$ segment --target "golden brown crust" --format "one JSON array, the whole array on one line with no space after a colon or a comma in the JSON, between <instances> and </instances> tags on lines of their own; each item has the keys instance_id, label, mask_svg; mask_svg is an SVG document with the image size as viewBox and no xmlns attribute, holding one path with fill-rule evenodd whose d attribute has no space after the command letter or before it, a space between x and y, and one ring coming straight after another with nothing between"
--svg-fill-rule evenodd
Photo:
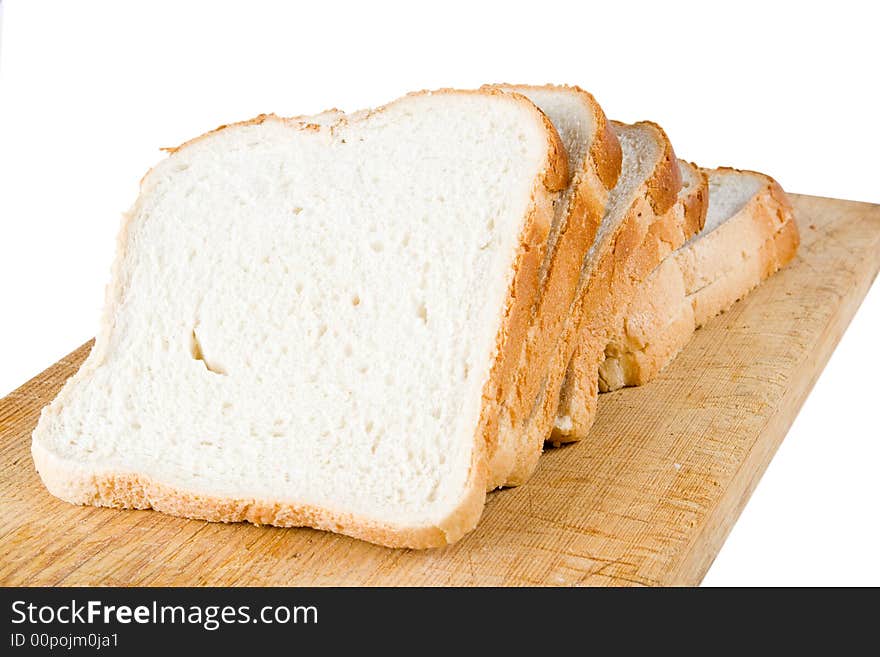
<instances>
[{"instance_id":1,"label":"golden brown crust","mask_svg":"<svg viewBox=\"0 0 880 657\"><path fill-rule=\"evenodd\" d=\"M567 188L570 181L570 174L567 154L559 134L544 113L539 111L550 139L550 145L551 155L549 159L550 164L546 170L543 180L544 187L551 192L557 192Z\"/></svg>"},{"instance_id":2,"label":"golden brown crust","mask_svg":"<svg viewBox=\"0 0 880 657\"><path fill-rule=\"evenodd\" d=\"M513 453L519 432L528 415L541 382L541 374L547 365L576 290L583 255L595 234L599 219L597 209L603 205L590 190L583 187L572 196L571 212L566 226L560 233L545 276L545 282L533 311L526 338L523 342L511 387L505 397L497 441L490 448L490 472L488 488L493 489L505 482L498 473L510 468L504 463Z\"/></svg>"},{"instance_id":3,"label":"golden brown crust","mask_svg":"<svg viewBox=\"0 0 880 657\"><path fill-rule=\"evenodd\" d=\"M606 117L604 113L600 111L596 117L597 125L596 138L590 149L590 154L595 170L606 189L611 190L616 184L620 174L622 163L622 151L619 141L610 121ZM593 96L588 94L594 104L599 107Z\"/></svg>"},{"instance_id":4,"label":"golden brown crust","mask_svg":"<svg viewBox=\"0 0 880 657\"><path fill-rule=\"evenodd\" d=\"M553 213L553 198L537 189L533 195L533 206L532 219L528 222L514 268L515 272L501 330L496 341L496 352L499 356L494 362L483 395L483 410L480 423L486 462L483 480L485 489L491 490L491 469L488 462L498 449L499 431L499 415L503 402L510 398L515 385L520 354L524 347L533 305L538 301L540 270Z\"/></svg>"},{"instance_id":5,"label":"golden brown crust","mask_svg":"<svg viewBox=\"0 0 880 657\"><path fill-rule=\"evenodd\" d=\"M684 218L684 229L688 240L697 235L704 228L708 207L709 199L708 176L706 172L692 163L686 162L682 164L691 168L698 177L697 186L687 194L683 200Z\"/></svg>"},{"instance_id":6,"label":"golden brown crust","mask_svg":"<svg viewBox=\"0 0 880 657\"><path fill-rule=\"evenodd\" d=\"M566 186L568 178L566 157L560 138L544 115L525 98L492 90L474 91L441 90L414 94L467 93L501 96L510 102L522 103L540 120L547 138L547 158L532 193L532 205L525 218L508 290L508 301L497 333L493 362L482 392L482 404L469 473L460 504L450 515L433 526L415 527L388 526L331 510L274 501L228 499L197 495L162 485L140 474L83 472L76 463L61 462L41 447L35 438L31 445L35 463L46 486L59 497L75 503L155 509L182 516L227 522L245 521L284 526L309 526L339 532L388 546L420 548L442 545L456 540L476 525L484 504L487 477L486 446L495 439L499 404L507 394L530 316L529 312L537 297L539 273L557 195L554 190ZM120 232L120 242L103 321L96 346L78 373L71 379L43 414L57 413L74 385L91 374L102 361L113 323L114 309L124 293L122 265L127 247L126 235L130 224L130 213ZM221 130L247 125L257 125L271 119L291 123L298 129L311 131L314 125L298 118L284 119L264 114L250 120L224 126L170 150L171 156ZM358 121L380 111L385 107L357 114ZM350 120L341 115L337 123Z\"/></svg>"},{"instance_id":7,"label":"golden brown crust","mask_svg":"<svg viewBox=\"0 0 880 657\"><path fill-rule=\"evenodd\" d=\"M497 441L489 446L490 460L488 488L494 488L505 483L513 463L526 422L542 382L543 373L551 359L578 287L582 260L595 236L604 211L608 191L599 174L594 157L585 157L575 172L569 189L558 205L558 233L553 247L544 260L543 288L538 292L537 302L532 309L529 328L522 346L512 385L502 406ZM554 89L577 94L592 117L595 126L606 125L604 114L591 95L576 87L538 87L503 85L503 89L512 93ZM614 154L604 158L606 168ZM616 135L612 135L613 143L619 151ZM615 180L620 172L613 172ZM594 143L590 151L597 150Z\"/></svg>"},{"instance_id":8,"label":"golden brown crust","mask_svg":"<svg viewBox=\"0 0 880 657\"><path fill-rule=\"evenodd\" d=\"M240 522L281 527L308 527L342 533L356 538L391 547L425 548L440 547L457 540L475 525L482 511L484 492L475 488L461 507L462 512L437 526L413 527L388 527L354 515L308 505L251 499L218 497L195 493L164 485L144 475L129 473L110 473L73 474L51 454L34 444L33 453L36 468L52 494L73 504L98 506L122 509L150 509L181 517L227 523Z\"/></svg>"}]
</instances>

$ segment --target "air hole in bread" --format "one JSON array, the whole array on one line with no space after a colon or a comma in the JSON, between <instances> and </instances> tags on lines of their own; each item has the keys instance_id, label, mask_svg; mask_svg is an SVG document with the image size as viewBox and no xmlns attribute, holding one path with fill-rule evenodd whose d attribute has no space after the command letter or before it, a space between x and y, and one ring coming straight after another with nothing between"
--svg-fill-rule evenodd
<instances>
[{"instance_id":1,"label":"air hole in bread","mask_svg":"<svg viewBox=\"0 0 880 657\"><path fill-rule=\"evenodd\" d=\"M303 208L299 206L295 206L292 211L294 215L298 215L302 213L303 212Z\"/></svg>"},{"instance_id":2,"label":"air hole in bread","mask_svg":"<svg viewBox=\"0 0 880 657\"><path fill-rule=\"evenodd\" d=\"M384 248L384 246L382 242L376 241L371 243L371 249L375 252L381 252Z\"/></svg>"},{"instance_id":3,"label":"air hole in bread","mask_svg":"<svg viewBox=\"0 0 880 657\"><path fill-rule=\"evenodd\" d=\"M353 353L353 349L351 345L350 344L346 344L344 348L344 355L347 357L351 357Z\"/></svg>"},{"instance_id":4,"label":"air hole in bread","mask_svg":"<svg viewBox=\"0 0 880 657\"><path fill-rule=\"evenodd\" d=\"M351 301L352 305L356 307L360 305L361 301L361 300L359 296L360 295L354 294Z\"/></svg>"},{"instance_id":5,"label":"air hole in bread","mask_svg":"<svg viewBox=\"0 0 880 657\"><path fill-rule=\"evenodd\" d=\"M418 306L417 311L417 316L421 319L423 323L427 324L427 308L424 302L420 302Z\"/></svg>"},{"instance_id":6,"label":"air hole in bread","mask_svg":"<svg viewBox=\"0 0 880 657\"><path fill-rule=\"evenodd\" d=\"M204 356L203 350L194 328L191 332L190 347L190 352L193 359L202 362L208 371L220 375L226 375L227 372L215 364L212 365Z\"/></svg>"}]
</instances>

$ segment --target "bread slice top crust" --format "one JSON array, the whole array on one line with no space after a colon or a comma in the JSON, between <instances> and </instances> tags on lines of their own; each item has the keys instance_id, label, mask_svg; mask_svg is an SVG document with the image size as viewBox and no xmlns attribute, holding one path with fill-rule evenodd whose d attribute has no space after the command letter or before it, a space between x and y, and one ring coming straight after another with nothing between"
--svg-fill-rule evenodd
<instances>
[{"instance_id":1,"label":"bread slice top crust","mask_svg":"<svg viewBox=\"0 0 880 657\"><path fill-rule=\"evenodd\" d=\"M681 208L684 219L682 223L686 240L690 240L704 229L708 216L709 194L709 185L707 173L695 164L679 159L678 162L682 180L682 186L679 192L677 203Z\"/></svg>"},{"instance_id":2,"label":"bread slice top crust","mask_svg":"<svg viewBox=\"0 0 880 657\"><path fill-rule=\"evenodd\" d=\"M504 483L503 474L511 469L518 439L532 407L578 288L583 257L593 241L604 213L609 191L619 176L621 155L619 143L601 108L592 95L577 87L555 86L498 85L502 90L526 96L546 114L559 133L567 153L572 180L558 201L545 255L541 266L540 287L510 391L501 409L497 442L490 446L490 472L487 486L490 490Z\"/></svg>"},{"instance_id":3,"label":"bread slice top crust","mask_svg":"<svg viewBox=\"0 0 880 657\"><path fill-rule=\"evenodd\" d=\"M482 510L486 477L485 446L500 399L496 381L514 352L507 337L531 306L523 281L537 278L552 218L553 192L567 185L567 167L562 143L545 116L524 98L498 92L443 91L410 95L377 110L313 121L265 116L211 132L180 147L145 176L139 198L124 221L101 329L89 358L42 414L31 443L35 464L49 491L70 502L155 509L190 517L324 528L392 546L425 547L454 541L474 526Z\"/></svg>"}]
</instances>

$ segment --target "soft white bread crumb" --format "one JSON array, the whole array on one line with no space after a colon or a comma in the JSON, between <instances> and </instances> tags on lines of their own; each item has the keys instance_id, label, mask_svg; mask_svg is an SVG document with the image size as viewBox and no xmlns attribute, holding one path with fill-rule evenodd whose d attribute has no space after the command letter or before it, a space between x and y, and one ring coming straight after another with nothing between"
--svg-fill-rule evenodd
<instances>
[{"instance_id":1,"label":"soft white bread crumb","mask_svg":"<svg viewBox=\"0 0 880 657\"><path fill-rule=\"evenodd\" d=\"M70 502L158 508L194 517L324 527L392 545L422 546L455 540L479 518L485 484L482 434L494 373L510 321L511 295L525 235L534 222L549 224L547 180L566 166L547 120L525 99L507 94L442 92L411 95L380 110L349 117L334 112L294 121L271 118L230 126L187 143L149 172L124 226L102 329L89 359L44 412L32 438L35 463L49 490Z\"/></svg>"}]
</instances>

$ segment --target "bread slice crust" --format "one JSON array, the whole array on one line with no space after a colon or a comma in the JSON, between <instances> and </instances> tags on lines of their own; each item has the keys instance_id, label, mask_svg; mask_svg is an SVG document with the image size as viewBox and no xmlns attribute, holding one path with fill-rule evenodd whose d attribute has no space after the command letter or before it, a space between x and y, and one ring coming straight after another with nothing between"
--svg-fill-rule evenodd
<instances>
[{"instance_id":1,"label":"bread slice crust","mask_svg":"<svg viewBox=\"0 0 880 657\"><path fill-rule=\"evenodd\" d=\"M627 386L643 385L653 379L686 345L694 331L716 315L723 312L764 280L789 263L795 256L799 243L799 232L791 205L784 192L775 180L762 174L723 167L713 173L754 175L763 178L764 185L741 209L710 233L693 241L668 258L653 272L631 304L622 330L606 350L606 358L600 366L600 390L604 392Z\"/></svg>"},{"instance_id":2,"label":"bread slice crust","mask_svg":"<svg viewBox=\"0 0 880 657\"><path fill-rule=\"evenodd\" d=\"M597 299L606 297L613 290L612 281L619 281L628 276L629 268L635 266L634 251L646 239L662 241L672 232L670 226L658 226L651 232L651 227L659 217L663 217L675 204L681 184L681 176L671 144L660 126L649 122L640 122L638 126L653 133L661 147L654 167L641 183L635 195L636 200L616 229L606 237L595 257L597 262L593 271L601 274L580 279L577 295L573 302L523 432L518 444L514 465L505 478L505 484L510 486L523 484L535 469L545 441L551 437L559 406L560 396L568 368L577 349L583 325ZM614 123L614 129L624 129L622 124Z\"/></svg>"},{"instance_id":3,"label":"bread slice crust","mask_svg":"<svg viewBox=\"0 0 880 657\"><path fill-rule=\"evenodd\" d=\"M610 188L614 186L619 175L622 155L618 140L603 111L592 95L577 87L510 85L491 86L513 93L548 92L570 94L580 103L593 122L593 138L578 170L572 170L572 179L557 206L558 233L555 240L544 254L542 284L530 313L529 327L522 344L512 385L503 402L496 442L489 447L490 461L487 488L491 490L506 483L506 474L513 466L518 442L542 382L542 376L552 358L555 345L563 328L577 290L583 258L593 241L603 216ZM576 164L570 160L570 168Z\"/></svg>"},{"instance_id":4,"label":"bread slice crust","mask_svg":"<svg viewBox=\"0 0 880 657\"><path fill-rule=\"evenodd\" d=\"M169 151L170 157L212 134L240 126L280 120L302 131L332 130L343 122L361 121L411 97L447 94L478 94L521 105L541 126L547 140L545 162L535 180L508 283L507 302L500 319L489 374L483 386L480 413L466 484L459 503L446 517L430 526L403 527L355 516L336 510L281 500L225 498L202 495L163 484L140 473L103 470L58 457L41 443L48 417L59 413L76 387L88 379L106 359L109 339L114 327L116 310L127 291L122 265L129 245L128 233L134 213L125 214L118 238L117 254L96 344L80 370L71 378L53 402L44 409L32 440L32 456L37 470L49 491L70 503L126 508L150 508L186 517L225 522L245 521L289 527L304 526L327 529L391 547L422 548L440 546L453 542L475 526L482 512L487 479L486 447L494 438L499 407L521 349L518 336L523 336L538 288L539 271L558 192L568 184L567 158L561 140L549 120L526 98L491 90L469 91L445 90L416 92L377 109L339 117L327 122L310 122L306 116L286 119L268 115L218 128Z\"/></svg>"}]
</instances>

